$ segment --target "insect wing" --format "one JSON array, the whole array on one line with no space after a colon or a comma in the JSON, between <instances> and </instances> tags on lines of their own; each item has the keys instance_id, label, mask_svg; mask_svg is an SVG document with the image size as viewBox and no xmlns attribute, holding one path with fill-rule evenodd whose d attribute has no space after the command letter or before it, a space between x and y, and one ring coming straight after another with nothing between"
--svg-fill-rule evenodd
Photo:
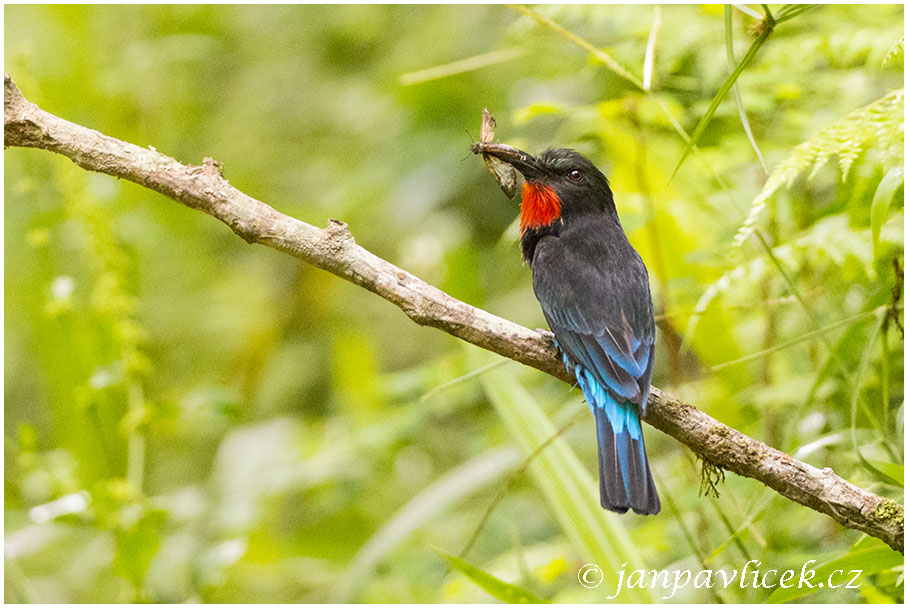
<instances>
[{"instance_id":1,"label":"insect wing","mask_svg":"<svg viewBox=\"0 0 909 609\"><path fill-rule=\"evenodd\" d=\"M481 133L481 142L486 143L492 142L495 134L496 122L492 114L484 107L482 114Z\"/></svg>"},{"instance_id":2,"label":"insect wing","mask_svg":"<svg viewBox=\"0 0 909 609\"><path fill-rule=\"evenodd\" d=\"M516 195L517 179L516 170L510 165L498 159L491 155L485 153L481 155L489 170L494 176L503 191L510 199ZM482 113L481 134L481 143L491 143L495 135L496 122L493 116L488 110L484 108Z\"/></svg>"},{"instance_id":3,"label":"insect wing","mask_svg":"<svg viewBox=\"0 0 909 609\"><path fill-rule=\"evenodd\" d=\"M517 180L516 170L510 165L488 154L482 154L483 158L489 170L495 177L499 185L503 191L509 198L513 198L516 194Z\"/></svg>"}]
</instances>

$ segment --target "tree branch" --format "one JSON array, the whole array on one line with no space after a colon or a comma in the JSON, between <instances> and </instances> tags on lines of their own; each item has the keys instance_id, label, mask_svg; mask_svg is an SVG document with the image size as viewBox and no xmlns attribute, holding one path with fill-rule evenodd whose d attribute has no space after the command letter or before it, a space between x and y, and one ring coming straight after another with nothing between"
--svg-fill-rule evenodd
<instances>
[{"instance_id":1,"label":"tree branch","mask_svg":"<svg viewBox=\"0 0 909 609\"><path fill-rule=\"evenodd\" d=\"M468 305L358 246L344 223L332 219L323 230L283 214L231 186L223 177L217 162L206 157L202 166L185 165L156 151L123 142L49 114L26 100L10 77L5 74L5 146L42 148L66 156L82 168L123 178L156 191L184 205L202 211L222 221L247 242L262 244L289 254L365 288L398 306L417 324L437 328L463 340L539 370L572 384L576 380L564 369L549 332L534 331ZM815 468L721 423L693 407L656 388L651 388L646 422L684 443L706 462L762 482L785 497L827 515L843 525L879 538L903 553L903 506L864 490L837 476L832 470Z\"/></svg>"}]
</instances>

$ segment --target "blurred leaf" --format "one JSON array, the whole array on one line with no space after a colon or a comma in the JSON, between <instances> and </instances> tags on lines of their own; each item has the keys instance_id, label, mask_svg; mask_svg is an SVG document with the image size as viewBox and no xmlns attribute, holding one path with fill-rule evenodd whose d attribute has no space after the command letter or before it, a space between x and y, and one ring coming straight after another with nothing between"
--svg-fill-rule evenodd
<instances>
[{"instance_id":1,"label":"blurred leaf","mask_svg":"<svg viewBox=\"0 0 909 609\"><path fill-rule=\"evenodd\" d=\"M453 469L424 489L410 500L377 530L363 545L347 567L334 594L335 602L347 602L358 588L363 588L375 565L410 534L429 523L439 513L452 508L454 504L504 475L518 460L518 456L511 449L495 449Z\"/></svg>"},{"instance_id":2,"label":"blurred leaf","mask_svg":"<svg viewBox=\"0 0 909 609\"><path fill-rule=\"evenodd\" d=\"M440 552L443 557L450 563L452 567L463 573L475 583L495 598L506 603L548 603L548 601L541 599L525 588L504 582L490 574L480 570L461 558Z\"/></svg>"},{"instance_id":3,"label":"blurred leaf","mask_svg":"<svg viewBox=\"0 0 909 609\"><path fill-rule=\"evenodd\" d=\"M538 23L558 34L585 50L615 73L626 80L643 90L643 84L639 80L607 53L597 48L545 16L534 10L521 5L510 5L516 10L531 18Z\"/></svg>"},{"instance_id":4,"label":"blurred leaf","mask_svg":"<svg viewBox=\"0 0 909 609\"><path fill-rule=\"evenodd\" d=\"M456 75L519 58L524 54L521 49L510 48L495 51L437 66L403 74L399 76L399 83L403 86L407 86Z\"/></svg>"},{"instance_id":5,"label":"blurred leaf","mask_svg":"<svg viewBox=\"0 0 909 609\"><path fill-rule=\"evenodd\" d=\"M539 116L549 114L557 114L561 113L563 109L560 105L553 103L534 103L520 109L514 116L514 122L516 126L526 123Z\"/></svg>"},{"instance_id":6,"label":"blurred leaf","mask_svg":"<svg viewBox=\"0 0 909 609\"><path fill-rule=\"evenodd\" d=\"M871 217L870 221L872 240L873 255L875 259L879 257L879 240L881 227L887 219L889 207L895 193L904 181L902 165L890 169L884 176L875 192L871 207Z\"/></svg>"},{"instance_id":7,"label":"blurred leaf","mask_svg":"<svg viewBox=\"0 0 909 609\"><path fill-rule=\"evenodd\" d=\"M618 516L602 509L599 504L596 483L563 438L558 438L536 458L530 467L533 478L566 536L571 540L581 559L597 564L602 571L616 573L623 568L622 564L633 565L635 569L647 569ZM538 445L548 441L556 429L531 396L506 368L496 368L481 377L482 385L501 420L517 443L530 455ZM647 602L652 601L649 589L623 588L617 599L626 601ZM485 352L481 353L474 347L468 347L476 364L493 360L493 356Z\"/></svg>"},{"instance_id":8,"label":"blurred leaf","mask_svg":"<svg viewBox=\"0 0 909 609\"><path fill-rule=\"evenodd\" d=\"M114 572L119 574L131 581L137 588L141 587L145 574L152 559L158 551L162 529L167 518L166 512L159 510L148 510L132 522L126 521L115 531L116 543L116 552L113 565ZM139 506L132 506L128 509L129 513L139 509Z\"/></svg>"},{"instance_id":9,"label":"blurred leaf","mask_svg":"<svg viewBox=\"0 0 909 609\"><path fill-rule=\"evenodd\" d=\"M901 64L904 56L904 36L901 36L900 38L890 49L882 62L882 66L886 66L899 61Z\"/></svg>"},{"instance_id":10,"label":"blurred leaf","mask_svg":"<svg viewBox=\"0 0 909 609\"><path fill-rule=\"evenodd\" d=\"M336 377L335 386L339 396L339 408L351 414L354 418L369 420L375 417L381 407L382 401L378 386L376 358L371 344L363 333L340 331L336 333L333 357L333 373Z\"/></svg>"},{"instance_id":11,"label":"blurred leaf","mask_svg":"<svg viewBox=\"0 0 909 609\"><path fill-rule=\"evenodd\" d=\"M869 463L877 470L881 472L887 477L889 482L901 488L903 487L905 478L904 475L904 466L901 464L881 461L872 459L868 459Z\"/></svg>"},{"instance_id":12,"label":"blurred leaf","mask_svg":"<svg viewBox=\"0 0 909 609\"><path fill-rule=\"evenodd\" d=\"M816 592L831 583L838 587L842 587L850 583L856 572L860 571L859 576L854 585L867 585L867 577L903 565L903 556L877 539L877 543L872 547L854 549L837 559L806 568L806 573L811 570L815 570L815 576L809 579L813 587L795 585L800 574L796 571L795 580L790 580L789 588L779 587L767 597L766 603L787 603Z\"/></svg>"}]
</instances>

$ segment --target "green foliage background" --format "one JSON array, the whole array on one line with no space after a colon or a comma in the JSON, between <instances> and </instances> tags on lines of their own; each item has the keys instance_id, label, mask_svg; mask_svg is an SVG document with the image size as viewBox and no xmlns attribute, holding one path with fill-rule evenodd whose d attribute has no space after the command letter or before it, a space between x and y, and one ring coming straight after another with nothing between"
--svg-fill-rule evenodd
<instances>
[{"instance_id":1,"label":"green foliage background","mask_svg":"<svg viewBox=\"0 0 909 609\"><path fill-rule=\"evenodd\" d=\"M725 95L671 182L686 145L672 121L691 134L754 37L755 18L734 9L727 30L723 6L637 6L542 6L539 11L615 59L640 80L655 18L659 19L650 90L645 92L563 36L514 10L495 6L92 6L5 6L5 66L29 100L62 117L191 163L218 158L232 184L288 214L322 227L330 217L347 221L359 244L467 302L531 327L545 326L517 248L516 204L505 199L479 160L467 155L485 105L497 116L501 141L534 151L553 144L578 148L610 175L623 225L650 268L661 334L654 383L724 422L883 496L903 502L903 355L902 308L894 261L903 262L903 11L899 5L825 5L780 22L736 80L741 106ZM538 599L600 603L614 592L614 569L740 569L752 558L764 569L799 569L807 559L864 570L859 590L802 590L805 601L902 601L901 556L745 478L728 475L717 496L699 496L700 466L687 448L649 428L645 433L665 511L657 517L613 516L596 507L595 437L578 390L414 324L376 296L264 247L247 247L221 224L135 185L84 172L67 160L37 149L5 151L5 597L7 601L435 602ZM791 589L681 589L672 601L776 601ZM606 571L608 590L580 587L577 568L594 561ZM494 498L503 495L468 553L457 560ZM743 125L741 108L772 176L768 179ZM662 590L630 590L624 600L660 600ZM545 451L533 450L574 421Z\"/></svg>"}]
</instances>

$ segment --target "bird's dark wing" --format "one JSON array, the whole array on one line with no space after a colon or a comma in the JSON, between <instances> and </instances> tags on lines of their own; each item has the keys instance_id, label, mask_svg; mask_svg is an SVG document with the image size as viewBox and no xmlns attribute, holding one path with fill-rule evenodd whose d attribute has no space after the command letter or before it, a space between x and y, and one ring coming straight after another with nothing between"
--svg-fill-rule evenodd
<instances>
[{"instance_id":1,"label":"bird's dark wing","mask_svg":"<svg viewBox=\"0 0 909 609\"><path fill-rule=\"evenodd\" d=\"M654 334L652 306L646 269L635 251L625 242L631 255L625 257L630 264L615 266L595 249L586 256L578 256L573 248L560 247L559 239L545 239L538 245L534 260L534 289L548 323L564 353L591 373L595 380L614 395L620 403L626 400L645 408L653 368ZM558 272L550 271L548 262L559 260Z\"/></svg>"},{"instance_id":2,"label":"bird's dark wing","mask_svg":"<svg viewBox=\"0 0 909 609\"><path fill-rule=\"evenodd\" d=\"M601 506L620 513L631 509L640 514L659 513L660 503L648 464L639 415L645 411L653 365L654 335L652 307L646 270L640 258L624 238L586 243L560 243L563 238L545 237L536 245L533 262L534 290L565 359L566 367L574 373L595 418L597 427Z\"/></svg>"}]
</instances>

